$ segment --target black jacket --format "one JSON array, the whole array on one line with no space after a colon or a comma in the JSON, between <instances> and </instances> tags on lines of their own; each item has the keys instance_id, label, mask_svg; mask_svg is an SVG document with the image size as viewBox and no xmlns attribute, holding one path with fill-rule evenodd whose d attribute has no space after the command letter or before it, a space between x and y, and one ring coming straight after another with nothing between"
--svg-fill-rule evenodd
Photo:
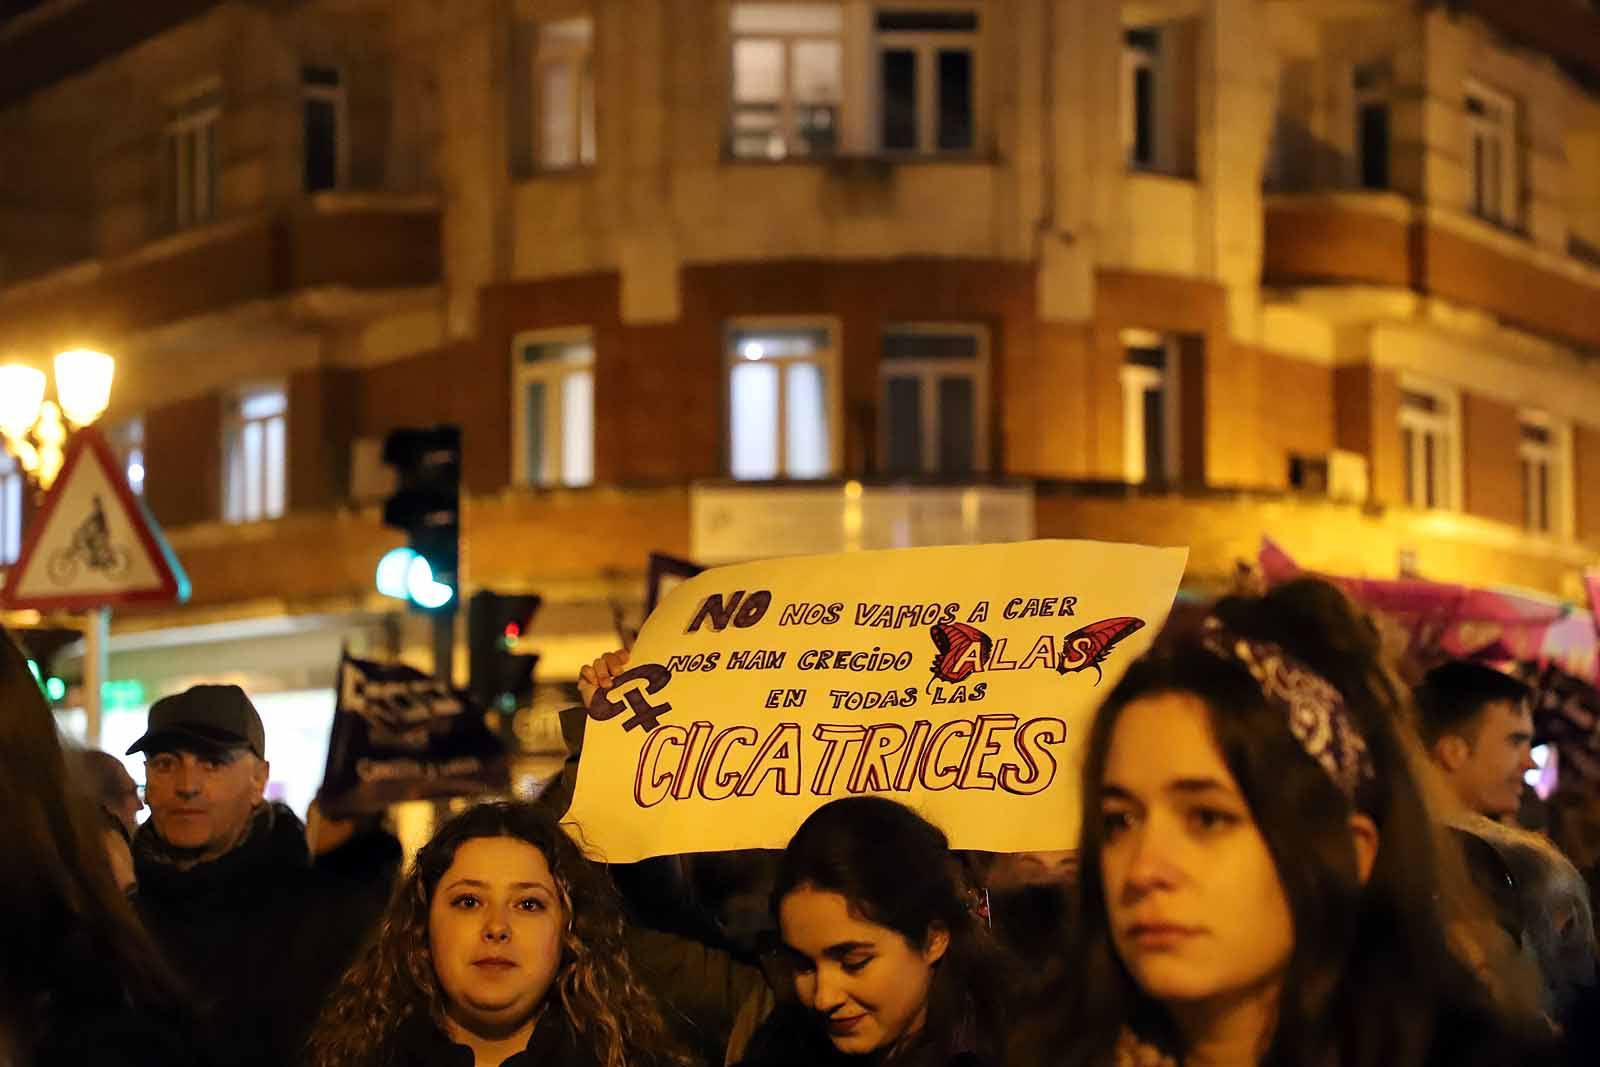
<instances>
[{"instance_id":1,"label":"black jacket","mask_svg":"<svg viewBox=\"0 0 1600 1067\"><path fill-rule=\"evenodd\" d=\"M139 884L137 906L153 938L198 996L213 1060L242 1066L289 1067L303 1060L305 1041L330 993L376 918L369 898L339 879L312 869L301 823L287 807L266 804L257 811L245 840L220 858L182 871L172 863L152 823L146 822L135 841L135 863Z\"/></svg>"},{"instance_id":2,"label":"black jacket","mask_svg":"<svg viewBox=\"0 0 1600 1067\"><path fill-rule=\"evenodd\" d=\"M450 1040L426 1017L413 1016L400 1029L382 1061L384 1067L473 1067L474 1059L471 1050ZM525 1050L504 1061L500 1067L598 1067L595 1058L583 1049L559 1012L547 1010L532 1034Z\"/></svg>"}]
</instances>

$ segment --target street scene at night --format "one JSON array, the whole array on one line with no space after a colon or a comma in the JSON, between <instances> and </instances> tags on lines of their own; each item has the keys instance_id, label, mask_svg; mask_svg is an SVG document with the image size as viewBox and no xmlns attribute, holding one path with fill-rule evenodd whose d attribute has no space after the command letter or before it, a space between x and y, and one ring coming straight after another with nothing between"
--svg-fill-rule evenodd
<instances>
[{"instance_id":1,"label":"street scene at night","mask_svg":"<svg viewBox=\"0 0 1600 1067\"><path fill-rule=\"evenodd\" d=\"M0 962L0 1067L1595 1067L1600 1057L1600 0L0 0Z\"/></svg>"}]
</instances>

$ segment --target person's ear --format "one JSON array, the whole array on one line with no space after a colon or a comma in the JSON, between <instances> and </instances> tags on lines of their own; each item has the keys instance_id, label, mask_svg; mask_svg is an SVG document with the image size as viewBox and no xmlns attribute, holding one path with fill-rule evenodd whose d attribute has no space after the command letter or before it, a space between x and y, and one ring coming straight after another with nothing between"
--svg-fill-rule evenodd
<instances>
[{"instance_id":1,"label":"person's ear","mask_svg":"<svg viewBox=\"0 0 1600 1067\"><path fill-rule=\"evenodd\" d=\"M1434 745L1434 755L1438 763L1448 772L1455 773L1465 766L1471 755L1471 745L1459 734L1450 733L1442 736Z\"/></svg>"},{"instance_id":2,"label":"person's ear","mask_svg":"<svg viewBox=\"0 0 1600 1067\"><path fill-rule=\"evenodd\" d=\"M251 786L257 803L263 802L265 789L269 779L270 769L270 764L264 759L257 757L251 769Z\"/></svg>"},{"instance_id":3,"label":"person's ear","mask_svg":"<svg viewBox=\"0 0 1600 1067\"><path fill-rule=\"evenodd\" d=\"M1373 820L1365 814L1357 813L1350 816L1349 824L1356 855L1358 876L1363 886L1369 881L1380 844L1380 834Z\"/></svg>"},{"instance_id":4,"label":"person's ear","mask_svg":"<svg viewBox=\"0 0 1600 1067\"><path fill-rule=\"evenodd\" d=\"M930 965L937 963L941 960L948 950L950 936L948 928L941 922L936 922L930 925L922 952L924 960Z\"/></svg>"}]
</instances>

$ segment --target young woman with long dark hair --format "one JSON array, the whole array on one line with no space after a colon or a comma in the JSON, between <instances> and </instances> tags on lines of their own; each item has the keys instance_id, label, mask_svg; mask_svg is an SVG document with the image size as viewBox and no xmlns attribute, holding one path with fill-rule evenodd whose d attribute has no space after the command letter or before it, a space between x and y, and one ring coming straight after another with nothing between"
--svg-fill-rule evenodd
<instances>
[{"instance_id":1,"label":"young woman with long dark hair","mask_svg":"<svg viewBox=\"0 0 1600 1067\"><path fill-rule=\"evenodd\" d=\"M527 804L497 803L472 807L442 825L396 886L375 941L347 972L312 1039L313 1067L410 1067L561 1064L565 1067L686 1067L688 1061L667 1033L659 1012L634 978L624 948L621 910L609 877L585 856L548 813Z\"/></svg>"},{"instance_id":2,"label":"young woman with long dark hair","mask_svg":"<svg viewBox=\"0 0 1600 1067\"><path fill-rule=\"evenodd\" d=\"M942 831L905 806L879 797L853 797L836 800L814 812L793 836L779 862L772 905L792 972L794 1001L779 1008L754 1037L742 1061L749 1067L867 1063L913 1067L999 1062L1014 977L1009 962L988 932L978 899L967 887L961 866Z\"/></svg>"},{"instance_id":3,"label":"young woman with long dark hair","mask_svg":"<svg viewBox=\"0 0 1600 1067\"><path fill-rule=\"evenodd\" d=\"M111 872L101 811L73 781L52 714L22 654L5 630L0 631L0 857L0 1063L31 1067L89 1063L119 1065L180 1065L194 1062L192 1018L185 993L147 935Z\"/></svg>"},{"instance_id":4,"label":"young woman with long dark hair","mask_svg":"<svg viewBox=\"0 0 1600 1067\"><path fill-rule=\"evenodd\" d=\"M1061 986L1046 1006L1049 1018L1027 1050L1036 1064L1108 1067L1135 1045L1186 1065L1360 1067L1535 1064L1546 1054L1537 1025L1507 1022L1446 940L1434 857L1438 837L1413 774L1403 728L1403 697L1380 663L1376 632L1326 583L1307 581L1283 587L1263 598L1223 600L1200 632L1169 639L1132 666L1098 712L1087 740L1083 772L1080 894L1077 927Z\"/></svg>"}]
</instances>

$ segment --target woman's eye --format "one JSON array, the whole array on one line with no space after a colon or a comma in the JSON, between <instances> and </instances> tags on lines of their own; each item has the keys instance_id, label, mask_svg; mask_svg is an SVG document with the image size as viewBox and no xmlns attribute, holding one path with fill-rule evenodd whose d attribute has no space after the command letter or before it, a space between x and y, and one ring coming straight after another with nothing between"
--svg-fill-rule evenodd
<instances>
[{"instance_id":1,"label":"woman's eye","mask_svg":"<svg viewBox=\"0 0 1600 1067\"><path fill-rule=\"evenodd\" d=\"M479 902L478 898L474 895L468 894L463 894L452 899L451 903L452 907L464 910L469 910L478 906Z\"/></svg>"},{"instance_id":2,"label":"woman's eye","mask_svg":"<svg viewBox=\"0 0 1600 1067\"><path fill-rule=\"evenodd\" d=\"M518 901L517 906L521 910L529 912L539 912L545 910L545 905L541 899L529 897Z\"/></svg>"},{"instance_id":3,"label":"woman's eye","mask_svg":"<svg viewBox=\"0 0 1600 1067\"><path fill-rule=\"evenodd\" d=\"M857 959L847 959L841 962L841 969L847 974L852 975L856 975L862 972L872 961L875 957L870 956Z\"/></svg>"},{"instance_id":4,"label":"woman's eye","mask_svg":"<svg viewBox=\"0 0 1600 1067\"><path fill-rule=\"evenodd\" d=\"M1215 808L1202 808L1193 809L1190 814L1191 824L1197 829L1203 832L1210 832L1232 827L1239 821L1239 817L1230 812Z\"/></svg>"},{"instance_id":5,"label":"woman's eye","mask_svg":"<svg viewBox=\"0 0 1600 1067\"><path fill-rule=\"evenodd\" d=\"M1102 812L1102 828L1103 836L1107 839L1112 839L1132 828L1134 821L1134 816L1132 812L1124 810Z\"/></svg>"}]
</instances>

